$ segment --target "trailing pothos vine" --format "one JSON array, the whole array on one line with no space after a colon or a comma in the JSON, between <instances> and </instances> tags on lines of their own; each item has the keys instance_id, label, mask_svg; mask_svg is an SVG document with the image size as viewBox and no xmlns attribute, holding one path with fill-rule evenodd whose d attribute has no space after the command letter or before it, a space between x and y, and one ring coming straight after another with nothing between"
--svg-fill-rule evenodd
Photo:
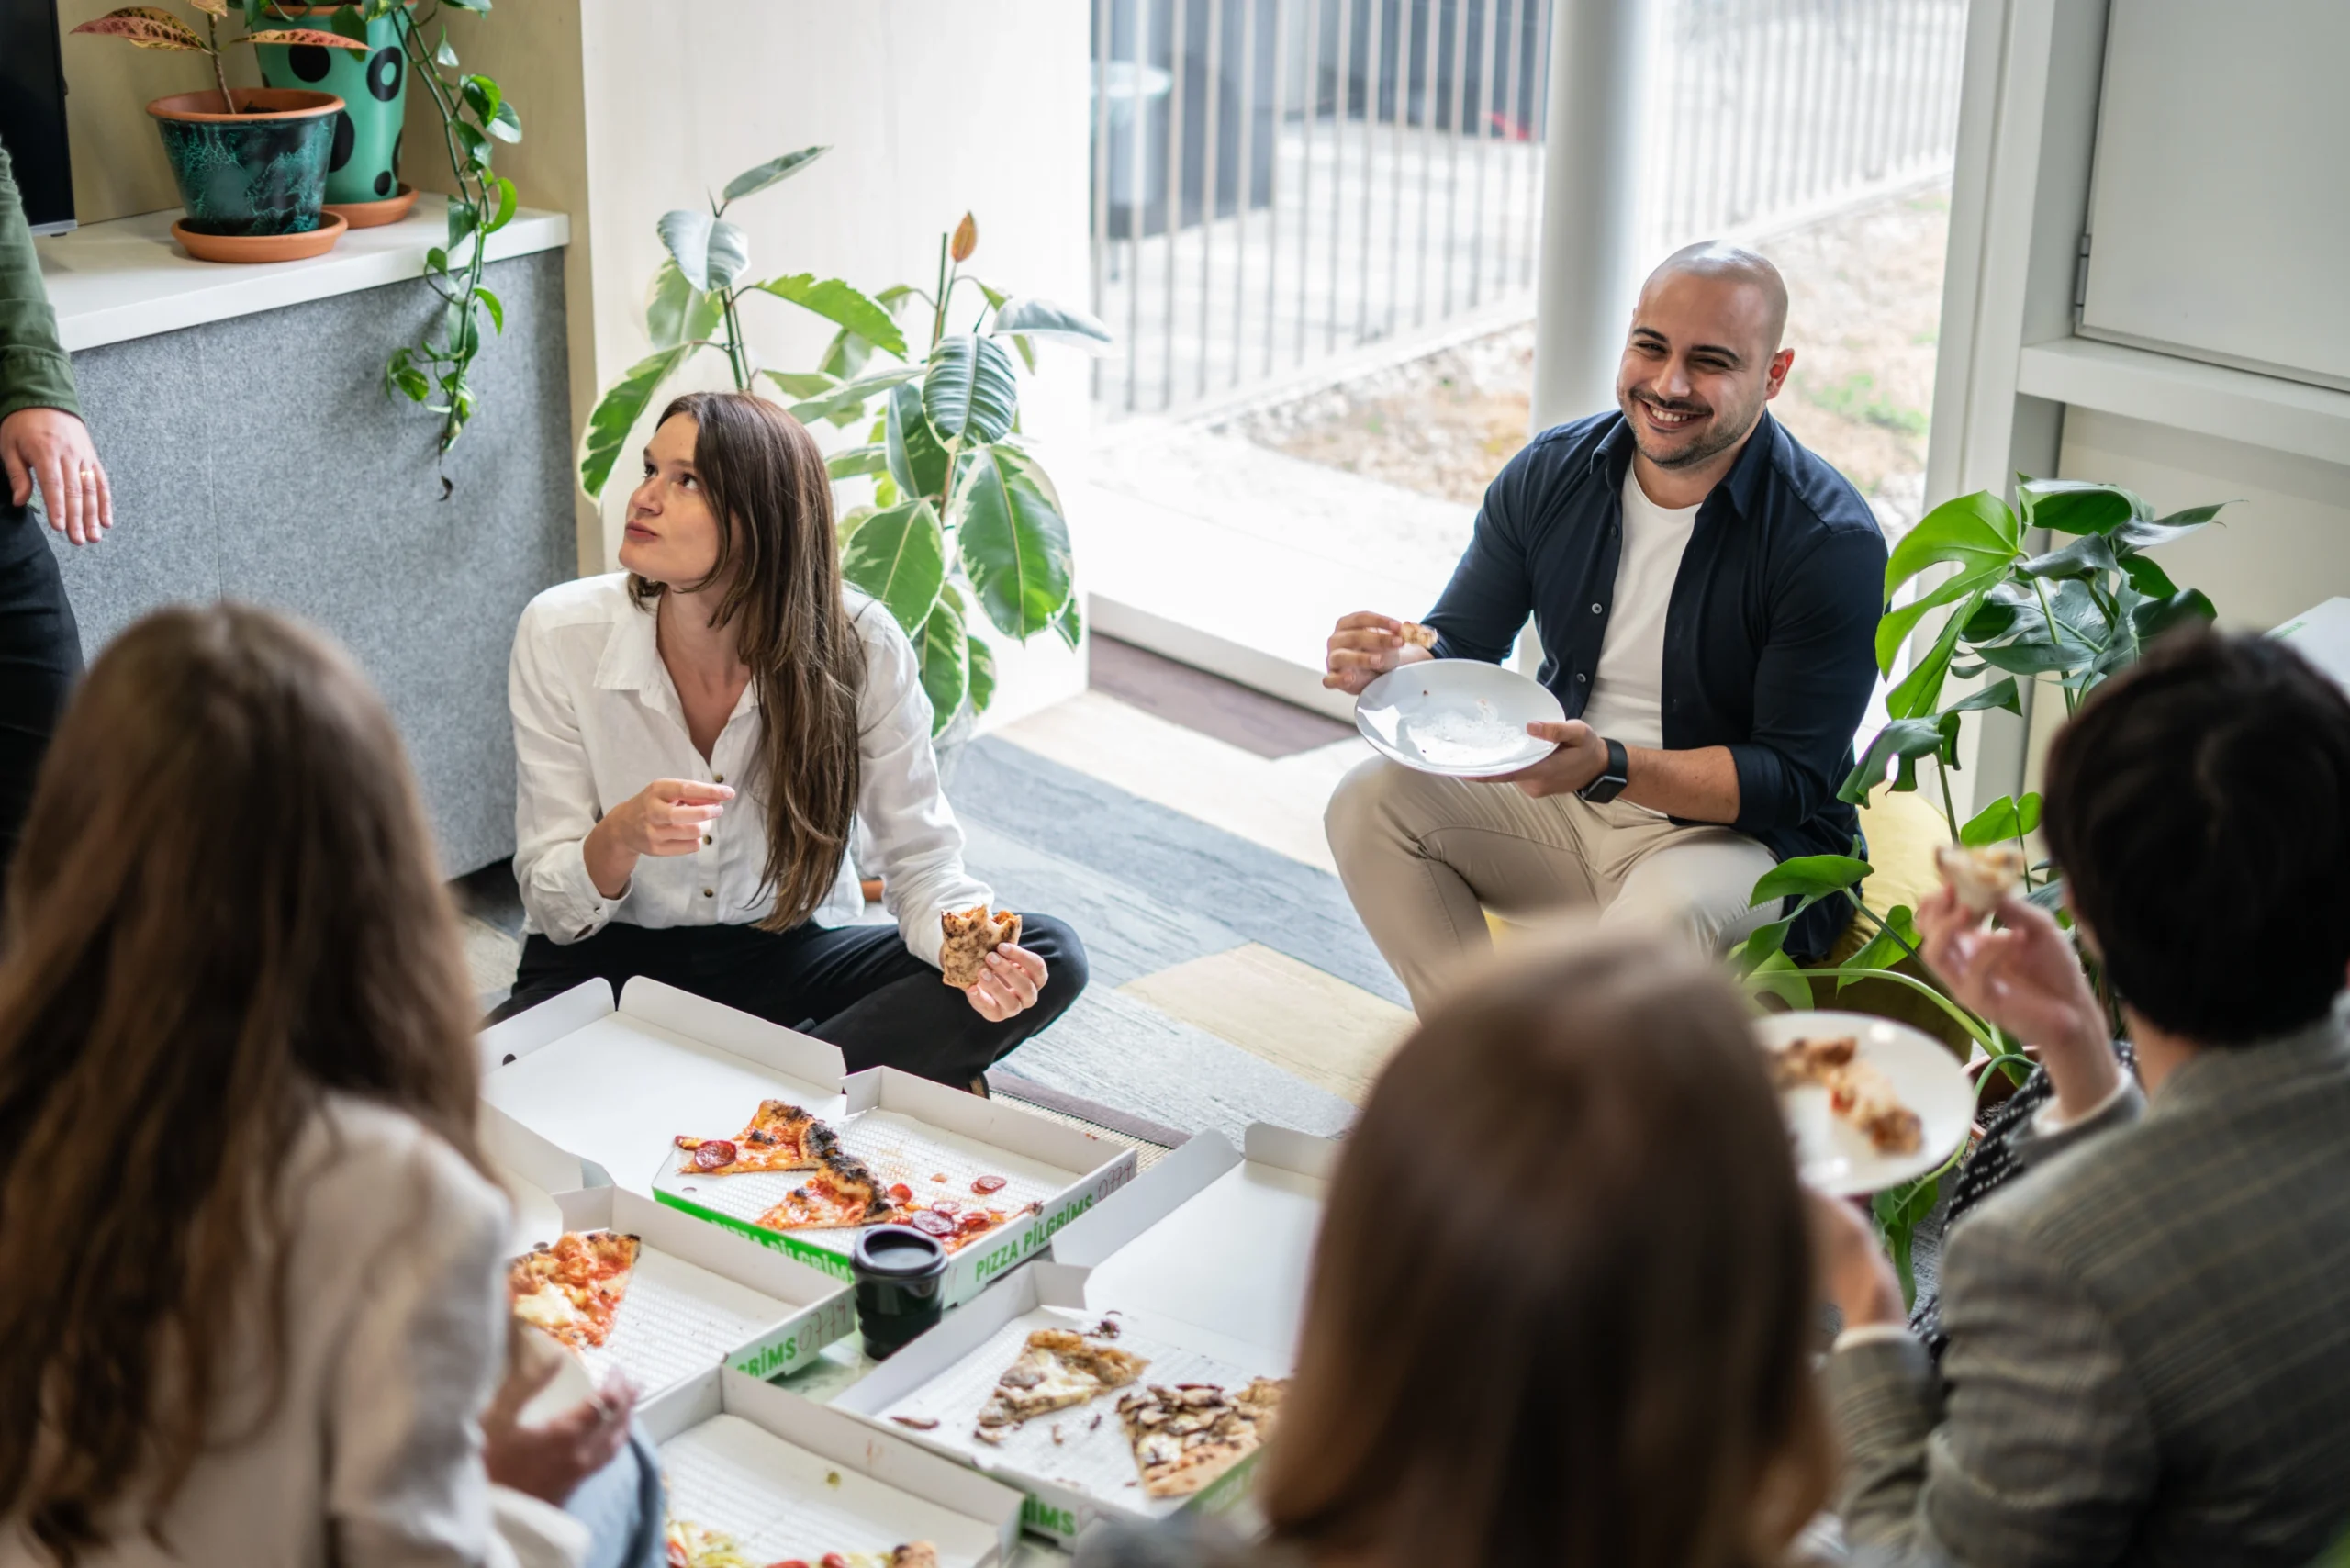
<instances>
[{"instance_id":1,"label":"trailing pothos vine","mask_svg":"<svg viewBox=\"0 0 2350 1568\"><path fill-rule=\"evenodd\" d=\"M349 7L363 19L393 18L413 84L428 94L442 122L444 150L457 190L447 207L447 240L427 253L423 277L443 302L442 312L418 344L395 351L384 370L386 394L404 396L442 417L437 453L444 458L476 409L469 375L483 343L482 320L503 334L503 303L483 282L487 238L510 221L518 206L515 184L493 171L494 143L521 140L521 120L496 81L479 73L464 73L443 24L428 46L426 29L435 27L442 6L480 16L490 12L492 0L356 0ZM444 499L453 488L444 468L441 475ZM272 0L244 0L250 8L267 5Z\"/></svg>"}]
</instances>

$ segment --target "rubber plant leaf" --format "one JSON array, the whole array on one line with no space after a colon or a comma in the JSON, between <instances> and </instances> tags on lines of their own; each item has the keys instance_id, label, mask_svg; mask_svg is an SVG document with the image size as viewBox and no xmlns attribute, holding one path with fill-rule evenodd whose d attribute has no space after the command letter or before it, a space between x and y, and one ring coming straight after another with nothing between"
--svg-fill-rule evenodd
<instances>
[{"instance_id":1,"label":"rubber plant leaf","mask_svg":"<svg viewBox=\"0 0 2350 1568\"><path fill-rule=\"evenodd\" d=\"M774 278L755 286L761 291L797 305L842 328L846 334L901 358L906 354L903 335L892 315L883 307L842 279L818 279L811 272ZM821 367L846 379L861 365L862 356L845 369L836 368L830 354Z\"/></svg>"},{"instance_id":2,"label":"rubber plant leaf","mask_svg":"<svg viewBox=\"0 0 2350 1568\"><path fill-rule=\"evenodd\" d=\"M829 151L829 146L813 146L777 157L739 174L728 183L722 193L722 202L731 203L763 190L799 172Z\"/></svg>"},{"instance_id":3,"label":"rubber plant leaf","mask_svg":"<svg viewBox=\"0 0 2350 1568\"><path fill-rule=\"evenodd\" d=\"M991 335L1042 338L1071 344L1096 353L1106 352L1114 341L1110 330L1097 319L1082 310L1032 297L1011 297L999 307L990 328Z\"/></svg>"},{"instance_id":4,"label":"rubber plant leaf","mask_svg":"<svg viewBox=\"0 0 2350 1568\"><path fill-rule=\"evenodd\" d=\"M698 290L714 292L731 286L748 263L748 236L736 225L693 209L675 209L664 215L655 228L686 281Z\"/></svg>"},{"instance_id":5,"label":"rubber plant leaf","mask_svg":"<svg viewBox=\"0 0 2350 1568\"><path fill-rule=\"evenodd\" d=\"M932 735L941 733L959 711L968 693L968 640L959 595L950 587L942 592L916 639L923 686L933 708Z\"/></svg>"},{"instance_id":6,"label":"rubber plant leaf","mask_svg":"<svg viewBox=\"0 0 2350 1568\"><path fill-rule=\"evenodd\" d=\"M1018 393L1012 358L1001 345L971 333L946 336L932 353L923 387L923 409L939 437L949 442L960 438L966 445L986 445L1010 433L1017 414Z\"/></svg>"},{"instance_id":7,"label":"rubber plant leaf","mask_svg":"<svg viewBox=\"0 0 2350 1568\"><path fill-rule=\"evenodd\" d=\"M922 374L920 366L894 366L890 369L835 383L821 390L807 394L789 409L795 417L807 423L822 418L839 423L852 422L861 415L868 399Z\"/></svg>"},{"instance_id":8,"label":"rubber plant leaf","mask_svg":"<svg viewBox=\"0 0 2350 1568\"><path fill-rule=\"evenodd\" d=\"M968 478L960 484L959 554L975 592L990 621L1005 634L1023 639L1049 627L1070 599L1073 588L1071 548L1065 521L1029 474L1026 460L1001 449L988 448L977 454Z\"/></svg>"},{"instance_id":9,"label":"rubber plant leaf","mask_svg":"<svg viewBox=\"0 0 2350 1568\"><path fill-rule=\"evenodd\" d=\"M922 633L946 582L945 537L936 514L925 498L875 512L859 526L842 552L842 569L845 578L886 606L910 638Z\"/></svg>"},{"instance_id":10,"label":"rubber plant leaf","mask_svg":"<svg viewBox=\"0 0 2350 1568\"><path fill-rule=\"evenodd\" d=\"M996 685L996 676L992 651L984 641L974 634L968 637L968 699L974 713L984 712L990 704Z\"/></svg>"},{"instance_id":11,"label":"rubber plant leaf","mask_svg":"<svg viewBox=\"0 0 2350 1568\"><path fill-rule=\"evenodd\" d=\"M210 52L202 39L172 14L155 6L133 6L118 9L72 28L73 33L119 37L138 48L180 51Z\"/></svg>"},{"instance_id":12,"label":"rubber plant leaf","mask_svg":"<svg viewBox=\"0 0 2350 1568\"><path fill-rule=\"evenodd\" d=\"M693 353L695 345L680 344L660 351L636 363L602 396L593 411L582 442L580 472L582 487L589 496L599 498L623 444L657 389Z\"/></svg>"},{"instance_id":13,"label":"rubber plant leaf","mask_svg":"<svg viewBox=\"0 0 2350 1568\"><path fill-rule=\"evenodd\" d=\"M952 260L958 265L967 261L975 253L978 241L978 230L974 215L967 211L953 232L950 246Z\"/></svg>"},{"instance_id":14,"label":"rubber plant leaf","mask_svg":"<svg viewBox=\"0 0 2350 1568\"><path fill-rule=\"evenodd\" d=\"M646 303L647 331L655 349L666 349L684 342L711 338L722 317L722 300L692 286L673 259L665 259L654 277Z\"/></svg>"},{"instance_id":15,"label":"rubber plant leaf","mask_svg":"<svg viewBox=\"0 0 2350 1568\"><path fill-rule=\"evenodd\" d=\"M941 497L946 489L948 453L937 438L923 410L921 386L908 383L892 389L886 410L885 440L890 476L908 495Z\"/></svg>"}]
</instances>

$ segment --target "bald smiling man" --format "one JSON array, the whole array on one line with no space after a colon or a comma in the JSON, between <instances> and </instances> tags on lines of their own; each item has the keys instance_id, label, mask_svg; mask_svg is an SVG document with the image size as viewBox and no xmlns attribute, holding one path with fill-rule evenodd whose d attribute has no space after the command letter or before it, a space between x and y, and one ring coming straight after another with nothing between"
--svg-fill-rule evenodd
<instances>
[{"instance_id":1,"label":"bald smiling man","mask_svg":"<svg viewBox=\"0 0 2350 1568\"><path fill-rule=\"evenodd\" d=\"M1795 441L1767 412L1795 358L1782 343L1788 296L1773 263L1750 251L1707 242L1675 252L1648 278L1634 311L1617 377L1617 409L1545 431L1511 460L1488 489L1468 550L1426 623L1438 633L1433 651L1404 642L1398 620L1369 610L1342 617L1328 642L1326 686L1356 694L1382 673L1426 657L1504 661L1531 614L1546 655L1538 678L1560 699L1568 722L1532 727L1557 749L1526 771L1491 781L1438 778L1373 758L1347 776L1326 811L1327 838L1357 912L1418 1006L1425 1008L1462 958L1487 946L1484 910L1519 920L1581 907L1609 921L1641 920L1717 951L1781 912L1749 908L1751 887L1779 859L1850 850L1859 829L1854 808L1835 799L1872 684L1886 547L1872 511L1844 478ZM1850 912L1832 900L1806 912L1786 942L1799 958L1825 952Z\"/></svg>"}]
</instances>

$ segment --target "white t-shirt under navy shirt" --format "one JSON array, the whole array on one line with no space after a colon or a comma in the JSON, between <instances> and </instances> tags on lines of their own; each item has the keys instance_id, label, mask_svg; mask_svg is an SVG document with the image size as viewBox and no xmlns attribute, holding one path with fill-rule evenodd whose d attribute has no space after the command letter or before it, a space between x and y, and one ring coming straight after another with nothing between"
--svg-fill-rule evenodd
<instances>
[{"instance_id":1,"label":"white t-shirt under navy shirt","mask_svg":"<svg viewBox=\"0 0 2350 1568\"><path fill-rule=\"evenodd\" d=\"M1600 735L1631 746L1662 749L1662 695L1664 636L1669 601L1699 508L1665 509L1651 502L1639 482L1636 465L1627 465L1622 495L1622 544L1605 635L1583 718Z\"/></svg>"}]
</instances>

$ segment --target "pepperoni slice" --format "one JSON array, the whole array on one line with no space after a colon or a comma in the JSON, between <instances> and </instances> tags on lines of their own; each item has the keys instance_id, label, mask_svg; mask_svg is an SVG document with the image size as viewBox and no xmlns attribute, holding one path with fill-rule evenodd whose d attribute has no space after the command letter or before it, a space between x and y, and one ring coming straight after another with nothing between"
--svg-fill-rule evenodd
<instances>
[{"instance_id":1,"label":"pepperoni slice","mask_svg":"<svg viewBox=\"0 0 2350 1568\"><path fill-rule=\"evenodd\" d=\"M961 1206L958 1201L948 1199L935 1201L929 1205L931 1212L943 1215L952 1217L959 1212Z\"/></svg>"},{"instance_id":2,"label":"pepperoni slice","mask_svg":"<svg viewBox=\"0 0 2350 1568\"><path fill-rule=\"evenodd\" d=\"M971 1188L974 1193L982 1195L995 1193L1007 1185L1007 1179L1001 1175L980 1175L972 1182Z\"/></svg>"},{"instance_id":3,"label":"pepperoni slice","mask_svg":"<svg viewBox=\"0 0 2350 1568\"><path fill-rule=\"evenodd\" d=\"M931 1236L942 1238L956 1235L957 1227L954 1220L925 1209L913 1215L910 1222L912 1227Z\"/></svg>"},{"instance_id":4,"label":"pepperoni slice","mask_svg":"<svg viewBox=\"0 0 2350 1568\"><path fill-rule=\"evenodd\" d=\"M820 1561L819 1568L850 1568L847 1559L839 1552L826 1553Z\"/></svg>"},{"instance_id":5,"label":"pepperoni slice","mask_svg":"<svg viewBox=\"0 0 2350 1568\"><path fill-rule=\"evenodd\" d=\"M964 1233L975 1233L988 1228L997 1222L997 1218L987 1213L976 1210L961 1216L959 1222L959 1229Z\"/></svg>"},{"instance_id":6,"label":"pepperoni slice","mask_svg":"<svg viewBox=\"0 0 2350 1568\"><path fill-rule=\"evenodd\" d=\"M738 1151L734 1143L722 1139L704 1140L693 1150L692 1160L697 1169L703 1171L712 1171L733 1163L736 1159Z\"/></svg>"},{"instance_id":7,"label":"pepperoni slice","mask_svg":"<svg viewBox=\"0 0 2350 1568\"><path fill-rule=\"evenodd\" d=\"M911 1188L903 1182L891 1185L888 1190L889 1196L896 1203L901 1204L910 1203L913 1195Z\"/></svg>"}]
</instances>

